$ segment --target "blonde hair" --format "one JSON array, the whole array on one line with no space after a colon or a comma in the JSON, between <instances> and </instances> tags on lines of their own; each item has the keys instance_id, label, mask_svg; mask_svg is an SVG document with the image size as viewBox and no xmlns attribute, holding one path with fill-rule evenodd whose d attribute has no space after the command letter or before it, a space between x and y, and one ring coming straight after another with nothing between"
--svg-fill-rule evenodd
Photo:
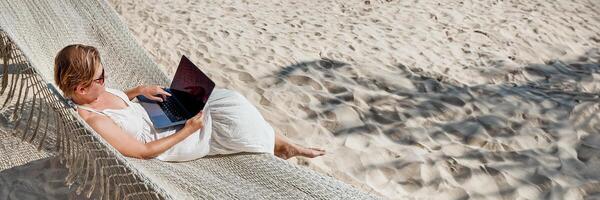
<instances>
[{"instance_id":1,"label":"blonde hair","mask_svg":"<svg viewBox=\"0 0 600 200\"><path fill-rule=\"evenodd\" d=\"M95 71L101 64L99 52L95 47L79 44L73 44L65 47L56 54L54 68L54 78L55 82L62 91L66 97L72 97L78 85L83 85L83 87L87 87L91 85Z\"/></svg>"}]
</instances>

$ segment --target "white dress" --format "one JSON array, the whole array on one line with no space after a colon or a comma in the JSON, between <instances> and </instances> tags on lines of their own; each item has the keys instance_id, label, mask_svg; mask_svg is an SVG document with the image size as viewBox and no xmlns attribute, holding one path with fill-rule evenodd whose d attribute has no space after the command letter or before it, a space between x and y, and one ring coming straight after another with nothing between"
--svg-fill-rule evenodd
<instances>
[{"instance_id":1,"label":"white dress","mask_svg":"<svg viewBox=\"0 0 600 200\"><path fill-rule=\"evenodd\" d=\"M258 110L242 95L234 91L223 89L214 89L204 109L204 127L189 136L155 158L165 161L184 161L193 160L208 155L237 153L242 152L273 153L274 145L274 130L264 119ZM140 104L130 101L125 93L114 89L106 88L106 90L124 100L128 107L123 109L107 109L99 111L83 106L78 106L78 108L106 116L110 118L128 134L145 143L153 141L173 134L183 126L177 126L167 129L154 129L147 113Z\"/></svg>"}]
</instances>

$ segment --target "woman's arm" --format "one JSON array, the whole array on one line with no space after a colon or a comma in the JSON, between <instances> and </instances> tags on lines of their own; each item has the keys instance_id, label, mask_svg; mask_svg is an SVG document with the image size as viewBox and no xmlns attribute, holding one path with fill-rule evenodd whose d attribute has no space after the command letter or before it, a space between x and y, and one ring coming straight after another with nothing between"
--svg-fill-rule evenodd
<instances>
[{"instance_id":1,"label":"woman's arm","mask_svg":"<svg viewBox=\"0 0 600 200\"><path fill-rule=\"evenodd\" d=\"M138 86L133 88L132 88L126 91L125 92L127 96L130 101L137 96L141 94L141 88L145 86Z\"/></svg>"},{"instance_id":2,"label":"woman's arm","mask_svg":"<svg viewBox=\"0 0 600 200\"><path fill-rule=\"evenodd\" d=\"M184 139L199 129L203 127L202 120L202 115L200 112L199 114L187 121L185 126L174 134L148 143L144 143L127 134L109 118L105 116L95 116L85 121L110 144L122 154L125 156L143 159L150 159L156 157Z\"/></svg>"},{"instance_id":3,"label":"woman's arm","mask_svg":"<svg viewBox=\"0 0 600 200\"><path fill-rule=\"evenodd\" d=\"M166 95L167 96L171 96L171 94L165 91L159 86L149 86L141 85L143 86L138 86L133 88L126 91L125 92L128 97L130 101L134 98L139 95L143 95L147 98L155 101L159 101L162 102Z\"/></svg>"}]
</instances>

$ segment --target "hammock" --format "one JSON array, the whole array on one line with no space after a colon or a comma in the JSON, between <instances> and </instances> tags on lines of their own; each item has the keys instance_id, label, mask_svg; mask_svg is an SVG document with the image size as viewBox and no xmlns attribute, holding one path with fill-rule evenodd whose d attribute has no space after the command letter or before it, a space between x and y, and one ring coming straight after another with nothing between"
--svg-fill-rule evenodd
<instances>
[{"instance_id":1,"label":"hammock","mask_svg":"<svg viewBox=\"0 0 600 200\"><path fill-rule=\"evenodd\" d=\"M77 193L89 196L93 194L106 199L338 199L370 199L377 198L332 178L317 173L304 167L294 165L268 154L242 154L208 157L189 162L173 163L124 157L104 140L85 123L57 90L53 82L53 59L57 51L68 44L81 43L97 47L101 52L105 69L111 77L106 83L107 87L123 90L141 84L165 85L171 81L138 44L110 5L106 1L55 0L19 0L15 1L0 1L0 63L1 68L0 91L0 113L5 121L0 131L0 170L34 159L46 157L55 153L61 157L69 171L66 181L68 185L77 185ZM52 144L54 151L44 149L47 144ZM27 145L18 145L24 141Z\"/></svg>"}]
</instances>

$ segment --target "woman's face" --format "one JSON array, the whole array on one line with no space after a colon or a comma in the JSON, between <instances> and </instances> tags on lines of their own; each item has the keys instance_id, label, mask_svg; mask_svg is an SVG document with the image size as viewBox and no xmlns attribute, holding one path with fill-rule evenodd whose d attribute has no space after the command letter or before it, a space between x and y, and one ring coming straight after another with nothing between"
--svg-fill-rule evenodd
<instances>
[{"instance_id":1,"label":"woman's face","mask_svg":"<svg viewBox=\"0 0 600 200\"><path fill-rule=\"evenodd\" d=\"M86 100L89 101L94 101L105 91L104 84L105 80L105 76L103 67L100 64L99 66L95 71L92 82L88 87L81 86L77 88L76 95L80 96L81 98Z\"/></svg>"},{"instance_id":2,"label":"woman's face","mask_svg":"<svg viewBox=\"0 0 600 200\"><path fill-rule=\"evenodd\" d=\"M90 89L93 91L99 92L103 92L104 90L105 75L105 71L102 65L99 65L99 66L96 70L93 77L95 78L92 80L92 84L90 85Z\"/></svg>"}]
</instances>

